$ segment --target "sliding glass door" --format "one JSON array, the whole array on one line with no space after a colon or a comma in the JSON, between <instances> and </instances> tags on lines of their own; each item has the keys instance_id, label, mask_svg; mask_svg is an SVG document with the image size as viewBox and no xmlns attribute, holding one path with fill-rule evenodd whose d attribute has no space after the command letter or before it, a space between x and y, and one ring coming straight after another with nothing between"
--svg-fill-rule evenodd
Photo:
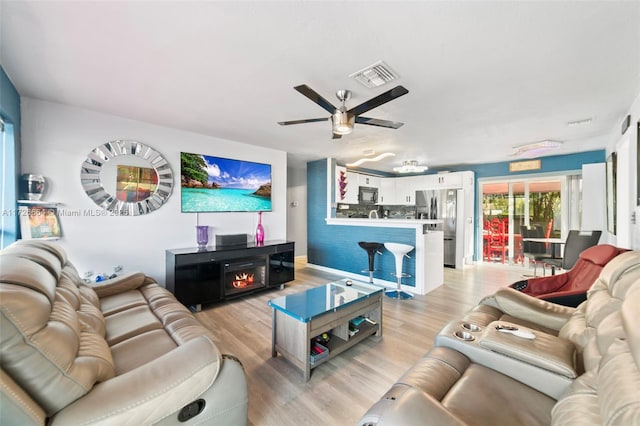
<instances>
[{"instance_id":1,"label":"sliding glass door","mask_svg":"<svg viewBox=\"0 0 640 426\"><path fill-rule=\"evenodd\" d=\"M521 226L537 229L540 235L548 237L561 237L563 228L568 221L567 211L572 210L567 203L563 203L563 199L568 193L566 176L555 176L553 177L538 178L532 177L527 179L486 181L480 183L480 187L482 203L482 247L478 247L484 262L497 262L503 264L516 264L526 262L522 250ZM563 219L564 214L567 219Z\"/></svg>"}]
</instances>

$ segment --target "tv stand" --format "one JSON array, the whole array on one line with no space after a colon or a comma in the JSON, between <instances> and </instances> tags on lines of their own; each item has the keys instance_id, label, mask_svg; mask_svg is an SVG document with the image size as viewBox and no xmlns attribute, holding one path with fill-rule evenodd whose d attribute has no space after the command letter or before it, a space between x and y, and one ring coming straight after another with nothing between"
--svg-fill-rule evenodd
<instances>
[{"instance_id":1,"label":"tv stand","mask_svg":"<svg viewBox=\"0 0 640 426\"><path fill-rule=\"evenodd\" d=\"M294 242L281 240L272 240L260 245L253 243L238 245L212 246L166 250L166 286L182 304L197 311L201 310L202 304L214 303L264 290L278 287L283 288L285 283L295 279L294 268Z\"/></svg>"}]
</instances>

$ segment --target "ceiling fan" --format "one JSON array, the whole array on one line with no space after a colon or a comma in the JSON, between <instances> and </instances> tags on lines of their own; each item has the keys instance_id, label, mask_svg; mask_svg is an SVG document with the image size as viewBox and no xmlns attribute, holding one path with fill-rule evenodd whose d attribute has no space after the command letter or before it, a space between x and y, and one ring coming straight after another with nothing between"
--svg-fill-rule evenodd
<instances>
[{"instance_id":1,"label":"ceiling fan","mask_svg":"<svg viewBox=\"0 0 640 426\"><path fill-rule=\"evenodd\" d=\"M346 109L345 102L351 98L351 92L348 90L340 90L336 92L336 97L341 101L342 105L338 108L333 105L307 85L300 85L293 88L314 102L330 113L331 117L278 122L281 125L287 125L316 122L325 121L332 119L333 139L337 139L352 132L355 123L398 129L405 123L364 117L360 115L366 112L408 93L407 89L400 85L359 105L348 110Z\"/></svg>"}]
</instances>

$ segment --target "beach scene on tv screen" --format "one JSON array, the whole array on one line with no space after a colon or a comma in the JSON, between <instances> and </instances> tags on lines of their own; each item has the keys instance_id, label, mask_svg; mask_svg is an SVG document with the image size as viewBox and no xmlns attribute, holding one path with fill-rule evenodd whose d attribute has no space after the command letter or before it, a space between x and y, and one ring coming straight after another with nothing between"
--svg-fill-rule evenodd
<instances>
[{"instance_id":1,"label":"beach scene on tv screen","mask_svg":"<svg viewBox=\"0 0 640 426\"><path fill-rule=\"evenodd\" d=\"M183 212L271 211L271 165L190 153L181 153L181 200Z\"/></svg>"}]
</instances>

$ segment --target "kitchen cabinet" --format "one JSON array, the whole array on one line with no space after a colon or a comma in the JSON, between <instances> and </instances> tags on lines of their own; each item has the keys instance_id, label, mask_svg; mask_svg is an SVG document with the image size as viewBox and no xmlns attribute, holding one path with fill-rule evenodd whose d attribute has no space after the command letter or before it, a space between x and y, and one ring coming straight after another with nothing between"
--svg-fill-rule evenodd
<instances>
[{"instance_id":1,"label":"kitchen cabinet","mask_svg":"<svg viewBox=\"0 0 640 426\"><path fill-rule=\"evenodd\" d=\"M470 171L460 172L442 173L422 176L423 180L421 186L425 189L452 188L473 188L474 173Z\"/></svg>"},{"instance_id":2,"label":"kitchen cabinet","mask_svg":"<svg viewBox=\"0 0 640 426\"><path fill-rule=\"evenodd\" d=\"M396 204L396 178L381 178L380 183L378 197L378 205L392 205Z\"/></svg>"},{"instance_id":3,"label":"kitchen cabinet","mask_svg":"<svg viewBox=\"0 0 640 426\"><path fill-rule=\"evenodd\" d=\"M362 186L375 188L379 189L380 187L381 182L381 178L373 176L361 174L359 174L358 179L358 186Z\"/></svg>"},{"instance_id":4,"label":"kitchen cabinet","mask_svg":"<svg viewBox=\"0 0 640 426\"><path fill-rule=\"evenodd\" d=\"M422 176L411 176L409 177L404 177L394 178L396 183L395 191L396 197L395 204L400 205L415 205L415 192L421 188L422 184Z\"/></svg>"},{"instance_id":5,"label":"kitchen cabinet","mask_svg":"<svg viewBox=\"0 0 640 426\"><path fill-rule=\"evenodd\" d=\"M344 166L336 166L336 171L335 175L336 179L335 192L335 198L336 202L346 204L359 204L359 187L361 186L379 189L381 184L381 178L376 176L367 175L355 172L349 171Z\"/></svg>"}]
</instances>

